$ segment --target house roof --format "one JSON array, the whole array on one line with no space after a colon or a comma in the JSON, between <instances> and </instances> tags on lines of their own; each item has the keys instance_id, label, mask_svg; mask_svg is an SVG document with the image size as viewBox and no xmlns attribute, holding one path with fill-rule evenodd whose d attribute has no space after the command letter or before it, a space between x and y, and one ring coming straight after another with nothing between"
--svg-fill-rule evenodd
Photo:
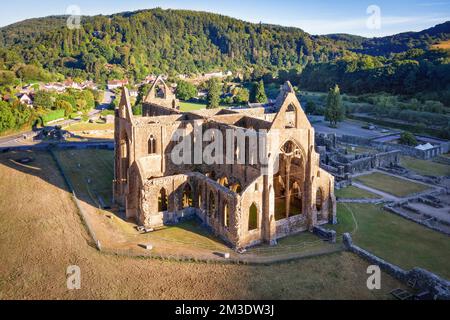
<instances>
[{"instance_id":1,"label":"house roof","mask_svg":"<svg viewBox=\"0 0 450 320\"><path fill-rule=\"evenodd\" d=\"M415 147L416 149L421 150L428 150L434 148L434 146L432 144L428 143L420 145L419 145Z\"/></svg>"}]
</instances>

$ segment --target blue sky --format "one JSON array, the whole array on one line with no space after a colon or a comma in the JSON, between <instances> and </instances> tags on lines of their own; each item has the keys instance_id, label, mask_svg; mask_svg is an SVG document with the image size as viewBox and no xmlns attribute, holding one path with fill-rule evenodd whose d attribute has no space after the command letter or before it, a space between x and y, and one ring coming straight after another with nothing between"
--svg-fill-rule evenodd
<instances>
[{"instance_id":1,"label":"blue sky","mask_svg":"<svg viewBox=\"0 0 450 320\"><path fill-rule=\"evenodd\" d=\"M359 0L283 0L214 0L145 0L129 0L125 1L113 0L60 0L54 1L42 0L36 1L26 0L2 1L2 9L0 13L0 27L29 18L65 14L69 6L76 5L80 8L82 15L109 14L118 12L157 7L179 9L191 9L219 13L253 22L260 22L299 27L312 34L345 33L357 34L370 37L388 35L408 31L419 31L443 22L450 20L450 0L373 0L369 1ZM377 7L368 7L372 5Z\"/></svg>"}]
</instances>

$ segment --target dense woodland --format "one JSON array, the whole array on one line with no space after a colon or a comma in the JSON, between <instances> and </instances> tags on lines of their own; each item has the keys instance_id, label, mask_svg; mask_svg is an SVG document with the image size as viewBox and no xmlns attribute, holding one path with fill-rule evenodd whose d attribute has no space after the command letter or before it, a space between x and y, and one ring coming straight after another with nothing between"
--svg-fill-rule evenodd
<instances>
[{"instance_id":1,"label":"dense woodland","mask_svg":"<svg viewBox=\"0 0 450 320\"><path fill-rule=\"evenodd\" d=\"M420 103L427 101L438 101L442 104L441 113L446 113L450 104L450 55L448 50L431 49L432 45L450 39L450 21L421 32L411 32L388 37L369 39L361 37L341 34L322 36L312 36L301 29L263 24L254 24L215 14L190 11L153 9L105 16L83 17L80 29L70 30L66 27L67 17L61 16L27 20L0 29L0 87L34 81L60 80L69 77L76 79L91 79L102 85L109 79L129 78L132 82L143 79L147 74L195 74L217 70L230 70L244 82L263 80L266 85L272 83L279 84L288 79L302 90L326 91L338 84L343 93L358 95L383 92L415 99Z\"/></svg>"},{"instance_id":2,"label":"dense woodland","mask_svg":"<svg viewBox=\"0 0 450 320\"><path fill-rule=\"evenodd\" d=\"M407 33L389 37L369 39L347 35L312 36L300 29L262 24L254 24L216 14L188 11L154 9L108 16L83 17L80 29L70 30L65 26L67 17L51 17L24 21L0 29L0 69L15 71L17 76L27 80L31 78L47 79L59 75L93 79L98 82L103 82L108 78L120 78L141 79L150 73L189 74L221 69L228 69L243 74L244 79L258 80L263 77L277 77L280 70L297 77L290 77L304 88L326 91L337 82L344 91L356 93L380 91L409 94L426 90L441 91L449 84L448 53L428 50L430 45L450 38L450 22L435 27L418 33ZM23 70L22 63L31 64L45 70ZM2 74L3 80L14 75Z\"/></svg>"}]
</instances>

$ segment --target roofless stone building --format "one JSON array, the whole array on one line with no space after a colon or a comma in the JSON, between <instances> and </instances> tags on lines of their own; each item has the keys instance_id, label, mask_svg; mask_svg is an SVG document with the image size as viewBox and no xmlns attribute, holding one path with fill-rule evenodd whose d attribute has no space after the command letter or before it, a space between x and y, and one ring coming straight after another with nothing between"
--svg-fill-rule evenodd
<instances>
[{"instance_id":1,"label":"roofless stone building","mask_svg":"<svg viewBox=\"0 0 450 320\"><path fill-rule=\"evenodd\" d=\"M278 238L302 231L311 231L316 226L336 221L336 202L334 194L334 177L319 167L319 156L314 147L314 131L303 111L289 81L283 86L274 106L277 113L267 114L264 107L238 110L213 109L190 112L179 112L177 99L162 79L157 78L143 104L143 116L133 116L127 89L124 88L115 119L115 165L114 198L116 203L125 208L127 217L135 219L138 224L151 228L157 228L166 224L174 224L185 218L196 216L218 236L235 248L243 248L264 242L274 244ZM191 147L192 155L181 154L191 160L181 164L174 159L175 149L182 140L176 134L181 130ZM210 164L204 161L202 154L210 150L212 144L222 146L225 160ZM243 141L237 139L244 133Z\"/></svg>"}]
</instances>

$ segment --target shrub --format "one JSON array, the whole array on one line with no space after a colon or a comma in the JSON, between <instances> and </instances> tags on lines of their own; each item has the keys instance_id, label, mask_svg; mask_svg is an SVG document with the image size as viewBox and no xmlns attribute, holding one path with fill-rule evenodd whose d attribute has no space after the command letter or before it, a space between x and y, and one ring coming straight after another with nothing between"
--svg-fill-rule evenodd
<instances>
[{"instance_id":1,"label":"shrub","mask_svg":"<svg viewBox=\"0 0 450 320\"><path fill-rule=\"evenodd\" d=\"M400 137L399 142L401 144L407 145L410 146L414 146L418 145L417 139L415 137L412 133L408 132L403 132Z\"/></svg>"}]
</instances>

